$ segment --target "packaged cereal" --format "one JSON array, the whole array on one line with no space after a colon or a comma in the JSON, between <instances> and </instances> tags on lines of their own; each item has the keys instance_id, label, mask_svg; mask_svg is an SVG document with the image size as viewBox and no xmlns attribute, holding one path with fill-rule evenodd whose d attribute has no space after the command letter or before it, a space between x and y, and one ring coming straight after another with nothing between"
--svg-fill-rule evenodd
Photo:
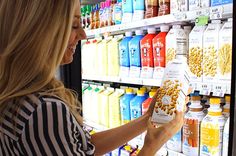
<instances>
[{"instance_id":1,"label":"packaged cereal","mask_svg":"<svg viewBox=\"0 0 236 156\"><path fill-rule=\"evenodd\" d=\"M232 56L232 18L230 18L223 26L219 34L219 44L218 61L218 65L217 67L219 80L217 81L220 83L230 83L231 81L231 74Z\"/></svg>"},{"instance_id":2,"label":"packaged cereal","mask_svg":"<svg viewBox=\"0 0 236 156\"><path fill-rule=\"evenodd\" d=\"M177 55L175 59L169 63L168 64L165 70L164 75L162 82L162 84L159 90L159 93L157 97L157 100L154 111L153 110L152 121L155 122L162 123L166 123L172 120L175 116L176 110L181 111L183 111L185 103L185 98L188 93L189 85L189 78L187 62L187 58L181 55Z\"/></svg>"},{"instance_id":3,"label":"packaged cereal","mask_svg":"<svg viewBox=\"0 0 236 156\"><path fill-rule=\"evenodd\" d=\"M217 83L217 61L219 45L219 32L222 26L221 21L219 20L212 20L212 21L208 26L205 32L204 33L203 41L204 45L203 54L203 82L206 83Z\"/></svg>"},{"instance_id":4,"label":"packaged cereal","mask_svg":"<svg viewBox=\"0 0 236 156\"><path fill-rule=\"evenodd\" d=\"M190 81L193 82L202 82L202 70L203 52L203 35L206 28L206 26L195 26L191 32L189 36L189 59L190 77Z\"/></svg>"}]
</instances>

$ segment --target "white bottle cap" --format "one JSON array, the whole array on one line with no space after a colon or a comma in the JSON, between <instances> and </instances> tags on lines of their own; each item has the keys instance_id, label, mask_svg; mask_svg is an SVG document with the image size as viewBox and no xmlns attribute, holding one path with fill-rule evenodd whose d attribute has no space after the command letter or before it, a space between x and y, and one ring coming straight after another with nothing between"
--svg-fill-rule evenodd
<instances>
[{"instance_id":1,"label":"white bottle cap","mask_svg":"<svg viewBox=\"0 0 236 156\"><path fill-rule=\"evenodd\" d=\"M181 29L181 26L179 25L173 25L172 28L175 29Z\"/></svg>"},{"instance_id":2,"label":"white bottle cap","mask_svg":"<svg viewBox=\"0 0 236 156\"><path fill-rule=\"evenodd\" d=\"M229 22L233 22L233 18L229 18L228 21Z\"/></svg>"},{"instance_id":3,"label":"white bottle cap","mask_svg":"<svg viewBox=\"0 0 236 156\"><path fill-rule=\"evenodd\" d=\"M216 24L221 24L221 20L212 20L211 23Z\"/></svg>"},{"instance_id":4,"label":"white bottle cap","mask_svg":"<svg viewBox=\"0 0 236 156\"><path fill-rule=\"evenodd\" d=\"M211 104L209 109L207 110L210 112L222 112L222 109L220 108L220 104Z\"/></svg>"},{"instance_id":5,"label":"white bottle cap","mask_svg":"<svg viewBox=\"0 0 236 156\"><path fill-rule=\"evenodd\" d=\"M169 26L165 25L164 25L160 26L161 33L162 32L168 32L169 30Z\"/></svg>"},{"instance_id":6,"label":"white bottle cap","mask_svg":"<svg viewBox=\"0 0 236 156\"><path fill-rule=\"evenodd\" d=\"M128 37L132 37L132 32L128 32L130 31L126 32L125 31L125 36Z\"/></svg>"},{"instance_id":7,"label":"white bottle cap","mask_svg":"<svg viewBox=\"0 0 236 156\"><path fill-rule=\"evenodd\" d=\"M138 30L135 31L135 34L138 35L143 35L143 30L138 29Z\"/></svg>"},{"instance_id":8,"label":"white bottle cap","mask_svg":"<svg viewBox=\"0 0 236 156\"><path fill-rule=\"evenodd\" d=\"M184 30L191 30L192 29L191 26L184 26Z\"/></svg>"},{"instance_id":9,"label":"white bottle cap","mask_svg":"<svg viewBox=\"0 0 236 156\"><path fill-rule=\"evenodd\" d=\"M155 34L156 33L156 29L153 27L149 28L148 28L147 32L148 30L148 34Z\"/></svg>"}]
</instances>

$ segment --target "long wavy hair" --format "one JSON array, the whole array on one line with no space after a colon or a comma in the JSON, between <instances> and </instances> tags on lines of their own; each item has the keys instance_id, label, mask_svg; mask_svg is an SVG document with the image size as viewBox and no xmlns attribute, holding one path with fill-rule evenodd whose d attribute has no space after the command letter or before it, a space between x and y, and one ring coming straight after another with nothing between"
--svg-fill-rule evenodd
<instances>
[{"instance_id":1,"label":"long wavy hair","mask_svg":"<svg viewBox=\"0 0 236 156\"><path fill-rule=\"evenodd\" d=\"M8 107L8 102L12 100L17 101L23 96L37 92L47 95L55 95L62 99L71 109L72 113L75 113L77 109L81 108L74 92L64 87L63 83L55 78L56 71L59 67L67 47L72 26L72 22L76 6L79 2L79 0L1 0L0 3L0 114ZM20 108L19 104L15 103L14 109Z\"/></svg>"}]
</instances>

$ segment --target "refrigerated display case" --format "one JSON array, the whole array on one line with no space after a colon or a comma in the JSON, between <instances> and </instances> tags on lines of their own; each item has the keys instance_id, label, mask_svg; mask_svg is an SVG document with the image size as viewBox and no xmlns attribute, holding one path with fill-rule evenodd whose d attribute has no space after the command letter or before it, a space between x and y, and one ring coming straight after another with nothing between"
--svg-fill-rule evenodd
<instances>
[{"instance_id":1,"label":"refrigerated display case","mask_svg":"<svg viewBox=\"0 0 236 156\"><path fill-rule=\"evenodd\" d=\"M236 97L235 88L235 77L236 71L235 64L236 56L235 52L236 46L236 40L235 38L236 34L235 27L236 23L235 19L236 19L235 15L236 3L232 2L234 3L212 6L190 11L175 12L167 15L150 18L123 24L109 26L90 30L86 30L88 40L104 36L110 36L123 34L128 31L133 31L133 32L137 29L146 29L146 31L148 27L154 27L158 32L161 25L166 25L171 26L176 24L181 25L188 25L192 26L196 24L207 23L210 21L219 19L225 21L229 18L233 18L233 32L232 30L233 37L232 46L232 60L231 83L201 82L191 82L191 87L201 95L210 96L221 97L226 94L231 96L230 109L230 119L229 142L228 155L232 156L236 155L236 128L234 128L234 121L236 121L236 117L233 113L236 111L235 106L235 95ZM82 83L85 83L89 85L105 85L105 87L124 88L128 87L139 88L143 86L152 87L161 87L161 79L147 78L143 78L123 77L119 75L115 76L110 76L103 74L96 75L94 74L84 74L83 69L83 64L93 63L88 60L83 60L83 54L82 49L85 41L78 44L74 58L74 60L72 64L62 67L61 71L62 79L67 87L73 89L78 92L79 98L83 105L82 94ZM93 128L98 131L105 130L108 128L103 125L98 124L95 122L91 121L87 121L84 123L88 126ZM164 155L174 155L183 156L183 154L164 148L158 153ZM129 142L130 145L135 146L137 145L142 146L143 136L142 136L137 139ZM92 56L86 58L88 58L92 60ZM99 57L95 57L95 59L99 59ZM88 54L90 51L87 51ZM94 69L95 72L97 69Z\"/></svg>"}]
</instances>

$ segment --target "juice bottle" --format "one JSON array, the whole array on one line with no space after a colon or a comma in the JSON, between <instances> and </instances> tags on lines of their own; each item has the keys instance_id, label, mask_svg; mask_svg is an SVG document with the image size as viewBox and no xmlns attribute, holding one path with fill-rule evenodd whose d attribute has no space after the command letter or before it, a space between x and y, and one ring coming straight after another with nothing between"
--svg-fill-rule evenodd
<instances>
[{"instance_id":1,"label":"juice bottle","mask_svg":"<svg viewBox=\"0 0 236 156\"><path fill-rule=\"evenodd\" d=\"M142 104L142 115L144 115L147 111L148 109L153 96L154 96L156 92L149 92L149 98L145 100Z\"/></svg>"},{"instance_id":2,"label":"juice bottle","mask_svg":"<svg viewBox=\"0 0 236 156\"><path fill-rule=\"evenodd\" d=\"M145 11L146 10L145 14L145 18L147 18L156 17L158 14L158 0L145 0L145 9L146 7Z\"/></svg>"},{"instance_id":3,"label":"juice bottle","mask_svg":"<svg viewBox=\"0 0 236 156\"><path fill-rule=\"evenodd\" d=\"M203 111L203 107L200 102L201 98L200 96L191 96L191 105L189 106L189 110L184 117L183 134L183 152L185 155L198 156L199 156L200 144L200 124L202 120L205 116L205 114Z\"/></svg>"},{"instance_id":4,"label":"juice bottle","mask_svg":"<svg viewBox=\"0 0 236 156\"><path fill-rule=\"evenodd\" d=\"M85 16L86 20L86 25L85 29L89 29L87 30L91 29L92 17L92 6L91 5L87 5L86 8Z\"/></svg>"},{"instance_id":5,"label":"juice bottle","mask_svg":"<svg viewBox=\"0 0 236 156\"><path fill-rule=\"evenodd\" d=\"M126 94L125 92L124 96L121 97L120 101L120 105L121 119L121 123L124 124L129 123L127 122L131 121L130 108L130 102L135 96L134 92L133 94L133 89L129 88L126 88Z\"/></svg>"},{"instance_id":6,"label":"juice bottle","mask_svg":"<svg viewBox=\"0 0 236 156\"><path fill-rule=\"evenodd\" d=\"M224 127L223 138L223 151L222 156L228 156L228 151L229 137L229 128L230 118L228 118Z\"/></svg>"},{"instance_id":7,"label":"juice bottle","mask_svg":"<svg viewBox=\"0 0 236 156\"><path fill-rule=\"evenodd\" d=\"M123 37L123 35L118 35L120 36L114 36L110 42L108 42L108 76L118 76L119 74L119 67L120 69L119 60L119 44Z\"/></svg>"},{"instance_id":8,"label":"juice bottle","mask_svg":"<svg viewBox=\"0 0 236 156\"><path fill-rule=\"evenodd\" d=\"M82 28L85 29L86 27L86 6L81 6L81 14L82 24Z\"/></svg>"},{"instance_id":9,"label":"juice bottle","mask_svg":"<svg viewBox=\"0 0 236 156\"><path fill-rule=\"evenodd\" d=\"M142 107L142 104L146 99L144 91L140 90L137 91L137 96L134 97L130 102L130 108L131 120L137 119L138 118L141 116L142 110L141 111Z\"/></svg>"},{"instance_id":10,"label":"juice bottle","mask_svg":"<svg viewBox=\"0 0 236 156\"><path fill-rule=\"evenodd\" d=\"M153 78L156 79L162 79L164 73L165 65L165 50L166 40L166 36L169 30L169 26L164 25L160 27L161 32L156 36L154 37L152 41L153 45L153 49L154 65L154 71Z\"/></svg>"},{"instance_id":11,"label":"juice bottle","mask_svg":"<svg viewBox=\"0 0 236 156\"><path fill-rule=\"evenodd\" d=\"M132 32L126 32L125 34L125 38L120 42L119 46L119 50L120 66L120 77L128 77L129 75L130 62L129 51L129 42L132 38Z\"/></svg>"},{"instance_id":12,"label":"juice bottle","mask_svg":"<svg viewBox=\"0 0 236 156\"><path fill-rule=\"evenodd\" d=\"M108 88L102 92L100 97L101 99L100 98L98 108L99 110L99 122L101 125L106 127L109 128L109 96L114 92L114 88L110 88L110 87ZM91 106L90 109L92 108Z\"/></svg>"},{"instance_id":13,"label":"juice bottle","mask_svg":"<svg viewBox=\"0 0 236 156\"><path fill-rule=\"evenodd\" d=\"M99 24L99 28L101 28L105 26L105 21L104 20L105 16L104 18L105 12L105 2L101 2L100 4L99 15L99 20L100 18Z\"/></svg>"},{"instance_id":14,"label":"juice bottle","mask_svg":"<svg viewBox=\"0 0 236 156\"><path fill-rule=\"evenodd\" d=\"M222 152L223 134L223 130L225 122L225 120L222 114L222 110L220 107L220 98L210 98L210 108L208 109L208 113L206 117L202 120L201 127L201 133L200 138L201 136L200 151L200 155L203 156L221 156Z\"/></svg>"},{"instance_id":15,"label":"juice bottle","mask_svg":"<svg viewBox=\"0 0 236 156\"><path fill-rule=\"evenodd\" d=\"M170 14L170 0L159 0L159 5L158 16L162 16L165 15Z\"/></svg>"},{"instance_id":16,"label":"juice bottle","mask_svg":"<svg viewBox=\"0 0 236 156\"><path fill-rule=\"evenodd\" d=\"M121 24L122 20L122 0L117 0L117 3L114 5L113 10L113 16L112 14L114 24L117 25L117 24Z\"/></svg>"},{"instance_id":17,"label":"juice bottle","mask_svg":"<svg viewBox=\"0 0 236 156\"><path fill-rule=\"evenodd\" d=\"M122 0L122 12L123 10L122 24L124 23L128 23L132 22L133 12L133 0Z\"/></svg>"},{"instance_id":18,"label":"juice bottle","mask_svg":"<svg viewBox=\"0 0 236 156\"><path fill-rule=\"evenodd\" d=\"M123 94L124 94L124 90L122 89L116 89L114 93L109 96L109 127L112 128L117 127L121 125L121 120L120 103L120 99Z\"/></svg>"},{"instance_id":19,"label":"juice bottle","mask_svg":"<svg viewBox=\"0 0 236 156\"><path fill-rule=\"evenodd\" d=\"M132 40L130 40L129 44L129 48L130 64L130 77L138 78L140 77L141 67L141 59L140 44L140 40L144 37L143 34L143 30L136 30L135 32L136 36L134 36Z\"/></svg>"},{"instance_id":20,"label":"juice bottle","mask_svg":"<svg viewBox=\"0 0 236 156\"><path fill-rule=\"evenodd\" d=\"M132 21L138 21L144 19L145 5L145 0L133 0L133 8L134 10L133 17Z\"/></svg>"},{"instance_id":21,"label":"juice bottle","mask_svg":"<svg viewBox=\"0 0 236 156\"><path fill-rule=\"evenodd\" d=\"M152 78L153 74L154 61L153 56L153 52L152 39L156 36L155 32L156 32L155 28L148 28L148 34L140 41L141 51L141 60L142 68L141 77L144 78Z\"/></svg>"},{"instance_id":22,"label":"juice bottle","mask_svg":"<svg viewBox=\"0 0 236 156\"><path fill-rule=\"evenodd\" d=\"M226 95L228 96L225 96L225 102L226 102L224 106L223 107L223 112L222 113L226 120L229 118L230 112L230 96Z\"/></svg>"}]
</instances>

